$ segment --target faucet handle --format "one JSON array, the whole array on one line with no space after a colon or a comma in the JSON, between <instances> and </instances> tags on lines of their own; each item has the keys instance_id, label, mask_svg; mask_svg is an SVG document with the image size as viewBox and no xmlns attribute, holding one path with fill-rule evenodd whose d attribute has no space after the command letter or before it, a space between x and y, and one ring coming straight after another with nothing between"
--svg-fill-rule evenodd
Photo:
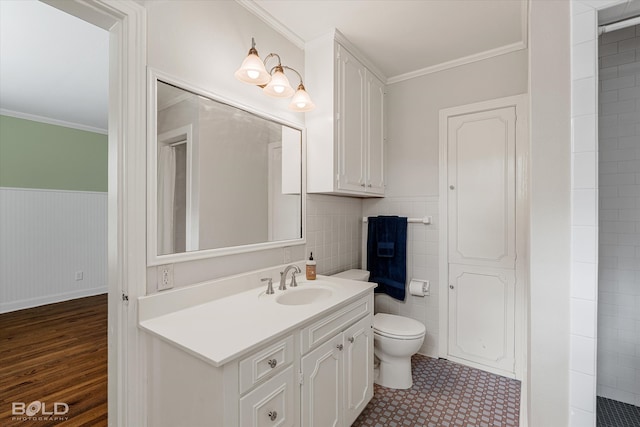
<instances>
[{"instance_id":1,"label":"faucet handle","mask_svg":"<svg viewBox=\"0 0 640 427\"><path fill-rule=\"evenodd\" d=\"M292 274L292 279L290 285L290 287L297 287L298 285L296 279L296 273L295 270Z\"/></svg>"},{"instance_id":2,"label":"faucet handle","mask_svg":"<svg viewBox=\"0 0 640 427\"><path fill-rule=\"evenodd\" d=\"M280 284L278 288L280 291L286 290L285 275L285 273L284 272L280 272Z\"/></svg>"},{"instance_id":3,"label":"faucet handle","mask_svg":"<svg viewBox=\"0 0 640 427\"><path fill-rule=\"evenodd\" d=\"M261 278L261 282L263 282L268 281L267 288L266 292L265 293L269 295L272 294L274 294L272 278L268 277L264 277L266 278Z\"/></svg>"}]
</instances>

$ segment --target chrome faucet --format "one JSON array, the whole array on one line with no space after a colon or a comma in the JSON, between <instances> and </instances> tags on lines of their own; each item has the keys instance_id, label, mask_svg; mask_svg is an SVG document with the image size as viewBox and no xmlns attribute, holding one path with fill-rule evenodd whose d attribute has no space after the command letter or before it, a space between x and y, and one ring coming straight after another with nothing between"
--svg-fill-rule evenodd
<instances>
[{"instance_id":1,"label":"chrome faucet","mask_svg":"<svg viewBox=\"0 0 640 427\"><path fill-rule=\"evenodd\" d=\"M280 284L278 290L286 290L286 277L289 270L294 269L294 271L292 274L292 279L290 285L290 287L296 287L297 283L295 277L296 274L301 273L301 271L299 267L295 265L291 265L287 266L283 272L280 272Z\"/></svg>"}]
</instances>

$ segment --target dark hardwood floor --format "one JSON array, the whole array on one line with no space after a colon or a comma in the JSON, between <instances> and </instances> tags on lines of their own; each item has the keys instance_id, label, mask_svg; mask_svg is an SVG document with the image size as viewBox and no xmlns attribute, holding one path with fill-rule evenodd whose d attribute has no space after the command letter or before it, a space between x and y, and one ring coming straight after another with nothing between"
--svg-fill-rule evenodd
<instances>
[{"instance_id":1,"label":"dark hardwood floor","mask_svg":"<svg viewBox=\"0 0 640 427\"><path fill-rule=\"evenodd\" d=\"M0 314L0 426L107 426L107 295L103 294L4 314ZM66 415L64 405L53 408L56 401L69 406ZM37 411L38 403L28 407L33 401L45 404ZM28 411L36 414L29 420L25 420ZM13 415L14 411L25 415Z\"/></svg>"}]
</instances>

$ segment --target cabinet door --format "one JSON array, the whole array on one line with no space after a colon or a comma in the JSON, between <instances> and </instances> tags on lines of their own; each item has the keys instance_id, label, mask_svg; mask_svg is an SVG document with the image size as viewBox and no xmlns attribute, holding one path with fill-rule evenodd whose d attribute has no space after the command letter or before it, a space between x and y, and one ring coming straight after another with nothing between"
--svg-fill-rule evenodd
<instances>
[{"instance_id":1,"label":"cabinet door","mask_svg":"<svg viewBox=\"0 0 640 427\"><path fill-rule=\"evenodd\" d=\"M343 399L342 395L343 387L343 335L340 334L314 350L302 358L301 367L303 375L303 381L301 393L301 414L303 427L337 427L341 425Z\"/></svg>"},{"instance_id":2,"label":"cabinet door","mask_svg":"<svg viewBox=\"0 0 640 427\"><path fill-rule=\"evenodd\" d=\"M367 161L367 169L366 192L376 194L384 194L384 131L384 86L382 82L369 72L367 72L367 128L368 132L367 137L368 146Z\"/></svg>"},{"instance_id":3,"label":"cabinet door","mask_svg":"<svg viewBox=\"0 0 640 427\"><path fill-rule=\"evenodd\" d=\"M341 46L337 44L337 89L336 93L337 99L337 125L336 129L337 145L338 189L352 191L363 192L366 184L364 151L365 153L365 77L366 69L358 60Z\"/></svg>"},{"instance_id":4,"label":"cabinet door","mask_svg":"<svg viewBox=\"0 0 640 427\"><path fill-rule=\"evenodd\" d=\"M345 403L344 426L350 426L366 406L373 396L373 374L374 348L371 316L367 316L349 328L344 333L345 346L344 357L344 383Z\"/></svg>"}]
</instances>

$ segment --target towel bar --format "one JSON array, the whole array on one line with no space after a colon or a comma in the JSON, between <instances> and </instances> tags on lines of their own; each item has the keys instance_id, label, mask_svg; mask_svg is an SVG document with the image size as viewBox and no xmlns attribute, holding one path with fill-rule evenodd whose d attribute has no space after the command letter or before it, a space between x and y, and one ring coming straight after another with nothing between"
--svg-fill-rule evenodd
<instances>
[{"instance_id":1,"label":"towel bar","mask_svg":"<svg viewBox=\"0 0 640 427\"><path fill-rule=\"evenodd\" d=\"M431 216L424 216L426 217L418 218L407 218L407 222L410 223L416 223L431 224L432 218ZM363 217L362 220L363 224L368 222L368 217Z\"/></svg>"}]
</instances>

